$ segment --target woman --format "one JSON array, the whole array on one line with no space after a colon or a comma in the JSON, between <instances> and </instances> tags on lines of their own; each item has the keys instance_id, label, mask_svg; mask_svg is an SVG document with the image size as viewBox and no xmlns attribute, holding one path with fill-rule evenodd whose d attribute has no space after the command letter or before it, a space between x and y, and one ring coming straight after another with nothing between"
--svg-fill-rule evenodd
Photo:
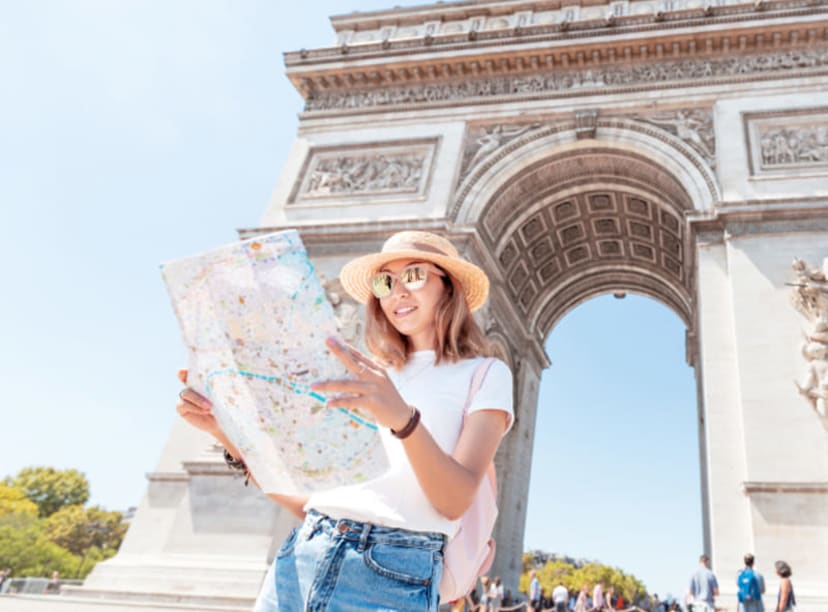
<instances>
[{"instance_id":1,"label":"woman","mask_svg":"<svg viewBox=\"0 0 828 612\"><path fill-rule=\"evenodd\" d=\"M380 253L357 258L344 266L339 280L350 295L367 306L366 344L374 359L331 339L326 344L353 375L353 379L316 383L313 389L329 396L328 406L369 411L379 426L391 466L386 474L371 481L298 497L269 495L304 520L283 544L267 574L255 607L256 612L314 609L334 611L360 609L437 610L444 543L456 531L457 521L470 505L501 440L512 424L512 376L505 362L494 360L463 418L472 377L492 351L471 314L486 302L489 282L482 269L461 258L449 241L427 232L399 232L386 241ZM183 390L176 410L190 423L214 435L234 459L239 453L217 426L208 401L190 389Z\"/></svg>"},{"instance_id":2,"label":"woman","mask_svg":"<svg viewBox=\"0 0 828 612\"><path fill-rule=\"evenodd\" d=\"M498 575L491 583L488 594L489 606L489 612L498 612L502 607L504 595L504 588Z\"/></svg>"},{"instance_id":3,"label":"woman","mask_svg":"<svg viewBox=\"0 0 828 612\"><path fill-rule=\"evenodd\" d=\"M792 574L791 567L784 561L780 560L775 563L776 574L780 577L780 583L777 601L776 612L787 612L795 609L796 603L794 592L790 578Z\"/></svg>"}]
</instances>

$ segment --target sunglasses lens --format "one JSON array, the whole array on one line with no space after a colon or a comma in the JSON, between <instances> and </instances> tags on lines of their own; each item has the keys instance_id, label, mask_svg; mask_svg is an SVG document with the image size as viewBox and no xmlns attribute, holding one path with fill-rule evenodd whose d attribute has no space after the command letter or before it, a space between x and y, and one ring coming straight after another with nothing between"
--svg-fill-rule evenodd
<instances>
[{"instance_id":1,"label":"sunglasses lens","mask_svg":"<svg viewBox=\"0 0 828 612\"><path fill-rule=\"evenodd\" d=\"M382 272L375 275L372 280L372 293L378 298L383 298L391 294L393 283L393 278L388 272Z\"/></svg>"},{"instance_id":2,"label":"sunglasses lens","mask_svg":"<svg viewBox=\"0 0 828 612\"><path fill-rule=\"evenodd\" d=\"M407 290L416 290L420 289L425 285L427 278L427 269L423 266L416 265L405 268L400 275L400 281Z\"/></svg>"}]
</instances>

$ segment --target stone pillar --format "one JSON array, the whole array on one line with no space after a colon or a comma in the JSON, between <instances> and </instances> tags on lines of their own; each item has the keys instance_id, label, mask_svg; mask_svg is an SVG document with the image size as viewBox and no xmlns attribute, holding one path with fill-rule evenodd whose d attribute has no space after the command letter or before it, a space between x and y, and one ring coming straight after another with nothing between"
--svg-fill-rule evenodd
<instances>
[{"instance_id":1,"label":"stone pillar","mask_svg":"<svg viewBox=\"0 0 828 612\"><path fill-rule=\"evenodd\" d=\"M490 576L500 576L506 587L516 593L520 577L535 425L541 369L529 360L515 353L514 364L514 405L516 421L512 430L503 441L495 460L498 478L498 494L499 516L494 535L497 546L497 552Z\"/></svg>"},{"instance_id":2,"label":"stone pillar","mask_svg":"<svg viewBox=\"0 0 828 612\"><path fill-rule=\"evenodd\" d=\"M707 506L704 513L709 519L711 546L707 553L711 556L714 568L723 578L742 565L741 555L752 549L749 505L741 490L747 472L744 450L744 436L739 385L740 370L737 355L733 302L729 277L726 245L721 236L712 234L698 237L697 246L698 286L698 315L700 346L699 365L702 382L700 386L701 400L705 410L704 435L707 456L701 466L707 472L701 479L709 484Z\"/></svg>"}]
</instances>

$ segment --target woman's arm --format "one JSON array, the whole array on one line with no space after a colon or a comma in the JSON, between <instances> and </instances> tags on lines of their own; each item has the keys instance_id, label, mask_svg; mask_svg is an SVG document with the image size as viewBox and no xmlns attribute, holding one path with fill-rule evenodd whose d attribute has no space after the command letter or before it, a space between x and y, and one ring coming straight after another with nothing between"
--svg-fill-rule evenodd
<instances>
[{"instance_id":1,"label":"woman's arm","mask_svg":"<svg viewBox=\"0 0 828 612\"><path fill-rule=\"evenodd\" d=\"M425 427L421 423L402 442L412 468L426 496L438 512L451 520L456 520L467 510L494 455L509 422L509 415L501 409L476 410L466 418L456 449L451 456L443 451ZM399 431L405 428L412 414L412 408L406 404L382 367L354 349L337 343L334 339L328 339L326 345L358 379L314 383L312 389L325 393L346 395L327 400L329 405L350 409L366 409L372 414L379 425Z\"/></svg>"},{"instance_id":2,"label":"woman's arm","mask_svg":"<svg viewBox=\"0 0 828 612\"><path fill-rule=\"evenodd\" d=\"M225 447L233 457L240 458L241 454L237 447L230 441L221 429L212 412L212 404L209 399L188 388L181 392L176 408L181 417L191 425L209 434ZM308 496L291 496L272 494L266 494L269 498L283 506L298 518L303 519L305 515L303 507L307 501ZM178 376L182 383L186 384L187 378L187 370L180 370ZM260 488L252 474L251 479L256 486Z\"/></svg>"},{"instance_id":3,"label":"woman's arm","mask_svg":"<svg viewBox=\"0 0 828 612\"><path fill-rule=\"evenodd\" d=\"M478 410L466 418L454 455L449 455L442 450L426 428L421 424L402 442L417 479L425 494L435 509L450 520L455 520L461 517L471 504L490 463L493 459L508 422L508 415L500 410Z\"/></svg>"},{"instance_id":4,"label":"woman's arm","mask_svg":"<svg viewBox=\"0 0 828 612\"><path fill-rule=\"evenodd\" d=\"M777 612L783 612L786 610L790 592L790 579L783 578L780 584L780 592L779 599L777 603Z\"/></svg>"}]
</instances>

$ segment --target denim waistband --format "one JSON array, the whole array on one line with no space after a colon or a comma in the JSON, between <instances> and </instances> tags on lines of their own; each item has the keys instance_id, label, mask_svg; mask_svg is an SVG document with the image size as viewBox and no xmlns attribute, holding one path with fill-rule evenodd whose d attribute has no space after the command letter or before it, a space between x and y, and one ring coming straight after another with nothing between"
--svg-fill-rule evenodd
<instances>
[{"instance_id":1,"label":"denim waistband","mask_svg":"<svg viewBox=\"0 0 828 612\"><path fill-rule=\"evenodd\" d=\"M402 528L390 527L348 519L336 519L309 508L305 519L305 524L310 526L312 531L322 530L331 535L340 537L348 540L359 541L363 547L369 544L387 544L432 550L442 550L447 537L442 533L432 532L420 532L408 530Z\"/></svg>"}]
</instances>

